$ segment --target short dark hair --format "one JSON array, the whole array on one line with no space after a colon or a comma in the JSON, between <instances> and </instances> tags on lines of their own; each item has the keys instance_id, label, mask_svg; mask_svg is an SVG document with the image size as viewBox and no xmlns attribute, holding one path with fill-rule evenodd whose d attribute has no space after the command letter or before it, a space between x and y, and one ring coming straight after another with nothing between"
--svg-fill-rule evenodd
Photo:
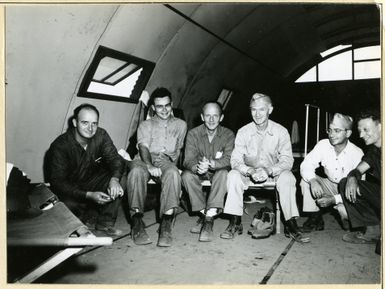
<instances>
[{"instance_id":1,"label":"short dark hair","mask_svg":"<svg viewBox=\"0 0 385 289\"><path fill-rule=\"evenodd\" d=\"M169 97L171 101L172 100L171 96L171 92L167 89L163 87L159 87L154 90L151 95L150 98L149 103L150 101L149 105L153 105L154 103L155 98L158 98Z\"/></svg>"},{"instance_id":2,"label":"short dark hair","mask_svg":"<svg viewBox=\"0 0 385 289\"><path fill-rule=\"evenodd\" d=\"M382 123L381 122L380 112L379 109L375 108L368 108L358 113L357 118L356 116L357 122L363 119L365 119L369 118L378 123Z\"/></svg>"},{"instance_id":3,"label":"short dark hair","mask_svg":"<svg viewBox=\"0 0 385 289\"><path fill-rule=\"evenodd\" d=\"M216 101L208 101L204 103L201 109L201 112L203 115L205 107L209 104L213 104L217 105L220 111L221 116L223 113L223 109L222 104Z\"/></svg>"},{"instance_id":4,"label":"short dark hair","mask_svg":"<svg viewBox=\"0 0 385 289\"><path fill-rule=\"evenodd\" d=\"M90 104L87 103L83 103L74 109L74 113L73 118L77 120L79 114L82 109L91 110L92 110L97 114L98 120L99 118L99 113L98 109L94 106Z\"/></svg>"}]
</instances>

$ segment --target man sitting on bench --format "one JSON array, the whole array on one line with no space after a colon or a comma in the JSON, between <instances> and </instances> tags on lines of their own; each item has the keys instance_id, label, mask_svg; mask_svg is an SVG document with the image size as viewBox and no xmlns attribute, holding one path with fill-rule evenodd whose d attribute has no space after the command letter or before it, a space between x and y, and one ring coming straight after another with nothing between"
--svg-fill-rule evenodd
<instances>
[{"instance_id":1,"label":"man sitting on bench","mask_svg":"<svg viewBox=\"0 0 385 289\"><path fill-rule=\"evenodd\" d=\"M227 229L219 236L224 239L230 239L234 238L235 234L241 234L243 230L241 219L243 212L243 195L244 191L252 182L257 183L261 183L265 182L269 179L275 181L279 196L279 200L285 220L285 236L290 237L297 241L302 243L309 242L309 238L303 236L298 227L296 222L296 218L299 214L296 201L296 179L290 170L294 162L289 134L286 128L273 121L269 120L269 116L273 110L272 102L270 97L256 92L252 97L250 103L250 110L253 121L238 130L235 141L235 146L231 158L231 164L232 170L229 172L227 182L227 191L228 193L223 212L230 215L230 222ZM268 226L257 227L252 234L253 238L259 239L269 237L273 232L274 228L274 219L270 216L269 220L264 220Z\"/></svg>"},{"instance_id":2,"label":"man sitting on bench","mask_svg":"<svg viewBox=\"0 0 385 289\"><path fill-rule=\"evenodd\" d=\"M208 102L203 106L201 116L203 124L189 131L186 141L184 165L185 169L182 175L182 182L189 196L192 208L192 210L201 214L196 224L189 232L199 234L199 241L205 242L212 241L214 216L220 213L223 209L224 197L226 193L226 183L228 171L230 168L230 159L234 144L234 134L231 130L220 125L224 117L221 105L216 102ZM211 180L211 189L208 197L203 193L201 182L204 180Z\"/></svg>"},{"instance_id":3,"label":"man sitting on bench","mask_svg":"<svg viewBox=\"0 0 385 289\"><path fill-rule=\"evenodd\" d=\"M160 203L160 215L162 219L159 231L158 246L163 247L170 247L172 242L171 228L174 215L179 203L181 188L181 179L179 171L175 163L177 163L187 130L187 126L186 122L173 116L172 111L172 102L171 93L165 88L157 88L152 94L150 98L150 103L155 112L155 116L148 120L144 121L139 125L137 133L139 153L132 162L128 162L127 188L128 200L132 222L131 227L131 235L135 244L140 245L150 244L152 242L146 232L142 218L144 210L144 205L147 194L147 183L150 177L161 184Z\"/></svg>"}]
</instances>

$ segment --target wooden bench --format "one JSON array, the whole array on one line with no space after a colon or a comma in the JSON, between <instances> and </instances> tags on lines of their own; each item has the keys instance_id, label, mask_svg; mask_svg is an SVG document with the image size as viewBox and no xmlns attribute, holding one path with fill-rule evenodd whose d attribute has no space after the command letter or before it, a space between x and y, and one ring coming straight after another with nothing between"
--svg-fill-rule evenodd
<instances>
[{"instance_id":1,"label":"wooden bench","mask_svg":"<svg viewBox=\"0 0 385 289\"><path fill-rule=\"evenodd\" d=\"M274 191L274 200L273 205L275 210L276 222L276 233L279 234L280 232L280 218L281 220L280 211L279 200L278 193L276 189L276 183L274 182L264 182L266 183L257 184L253 184L248 187L248 190L269 190ZM209 180L205 180L201 183L203 187L211 187L211 183ZM156 184L154 180L150 179L147 184Z\"/></svg>"}]
</instances>

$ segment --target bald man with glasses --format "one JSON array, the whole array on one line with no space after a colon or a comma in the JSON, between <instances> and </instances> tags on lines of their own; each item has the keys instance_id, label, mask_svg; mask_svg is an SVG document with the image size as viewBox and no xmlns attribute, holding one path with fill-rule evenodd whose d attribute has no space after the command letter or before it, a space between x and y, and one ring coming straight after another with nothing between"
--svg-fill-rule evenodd
<instances>
[{"instance_id":1,"label":"bald man with glasses","mask_svg":"<svg viewBox=\"0 0 385 289\"><path fill-rule=\"evenodd\" d=\"M338 192L338 184L342 178L346 177L348 173L358 165L363 155L362 150L348 140L352 133L353 119L349 116L339 113L335 113L327 130L328 139L324 139L318 142L313 149L305 158L301 164L300 169L302 180L300 184L303 196L303 211L309 214L308 220L304 223L302 228L304 232L310 232L314 230L324 230L323 212L322 208L333 206L337 209L341 217L342 225L344 229L348 229L346 209L345 208L341 196ZM326 178L316 175L315 170L322 165Z\"/></svg>"}]
</instances>

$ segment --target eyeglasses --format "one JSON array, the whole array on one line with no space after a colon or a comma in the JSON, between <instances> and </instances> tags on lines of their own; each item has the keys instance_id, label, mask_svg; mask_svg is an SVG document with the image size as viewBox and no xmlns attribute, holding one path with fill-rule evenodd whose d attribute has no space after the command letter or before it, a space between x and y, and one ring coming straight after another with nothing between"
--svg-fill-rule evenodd
<instances>
[{"instance_id":1,"label":"eyeglasses","mask_svg":"<svg viewBox=\"0 0 385 289\"><path fill-rule=\"evenodd\" d=\"M168 109L171 108L171 103L167 103L169 104L161 105L155 105L155 109L160 110L164 109L164 108Z\"/></svg>"},{"instance_id":2,"label":"eyeglasses","mask_svg":"<svg viewBox=\"0 0 385 289\"><path fill-rule=\"evenodd\" d=\"M338 128L334 129L330 128L326 130L326 133L329 134L333 133L338 134L342 132L343 131L347 131L347 129L340 129Z\"/></svg>"}]
</instances>

